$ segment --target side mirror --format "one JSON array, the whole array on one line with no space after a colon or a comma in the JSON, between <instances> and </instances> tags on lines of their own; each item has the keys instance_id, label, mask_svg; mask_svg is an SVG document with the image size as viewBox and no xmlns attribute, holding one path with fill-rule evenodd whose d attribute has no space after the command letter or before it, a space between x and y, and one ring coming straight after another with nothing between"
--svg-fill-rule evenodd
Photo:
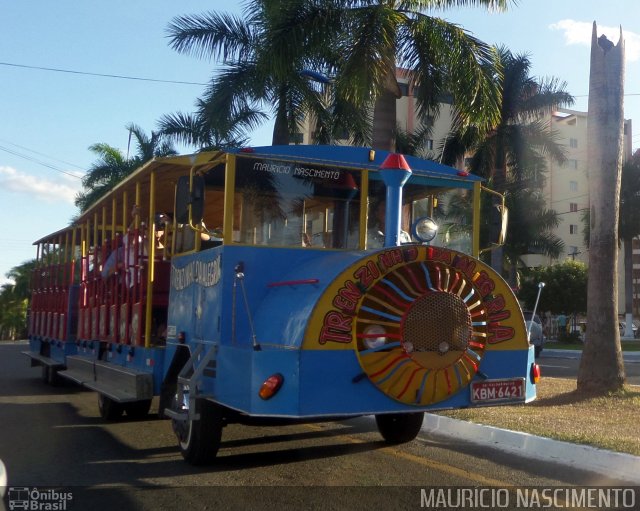
<instances>
[{"instance_id":1,"label":"side mirror","mask_svg":"<svg viewBox=\"0 0 640 511\"><path fill-rule=\"evenodd\" d=\"M193 176L192 185L190 189L190 176L181 176L178 180L176 188L175 205L175 214L176 222L182 224L189 224L189 206L191 206L191 223L196 224L201 222L203 216L204 206L204 197L205 193L204 178L201 176Z\"/></svg>"}]
</instances>

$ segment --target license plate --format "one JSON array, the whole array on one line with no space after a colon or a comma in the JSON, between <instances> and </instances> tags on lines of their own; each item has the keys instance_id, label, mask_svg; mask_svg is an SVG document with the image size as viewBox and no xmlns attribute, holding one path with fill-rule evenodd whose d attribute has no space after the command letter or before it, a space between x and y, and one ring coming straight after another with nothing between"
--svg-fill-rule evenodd
<instances>
[{"instance_id":1,"label":"license plate","mask_svg":"<svg viewBox=\"0 0 640 511\"><path fill-rule=\"evenodd\" d=\"M488 403L506 401L525 401L525 391L526 387L524 378L517 378L515 379L503 379L476 381L472 382L470 388L472 403Z\"/></svg>"}]
</instances>

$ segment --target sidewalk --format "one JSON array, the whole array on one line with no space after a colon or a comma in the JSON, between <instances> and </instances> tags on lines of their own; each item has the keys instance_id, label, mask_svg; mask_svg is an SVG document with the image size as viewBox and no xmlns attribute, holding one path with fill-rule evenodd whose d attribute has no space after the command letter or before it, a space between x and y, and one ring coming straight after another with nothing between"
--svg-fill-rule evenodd
<instances>
[{"instance_id":1,"label":"sidewalk","mask_svg":"<svg viewBox=\"0 0 640 511\"><path fill-rule=\"evenodd\" d=\"M542 354L543 357L554 358L559 358L580 359L582 352L581 350L567 350L547 348L554 343L547 343L543 349ZM640 351L635 352L633 351L623 352L623 359L625 363L640 363Z\"/></svg>"},{"instance_id":2,"label":"sidewalk","mask_svg":"<svg viewBox=\"0 0 640 511\"><path fill-rule=\"evenodd\" d=\"M519 456L549 462L553 462L588 471L612 478L623 480L635 485L640 484L640 457L624 453L619 453L584 445L559 441L526 433L507 430L427 413L422 428L422 435L434 435L457 441L464 441L493 448ZM542 357L579 359L582 354L580 350L561 350L544 348ZM640 352L623 352L624 363L640 363Z\"/></svg>"}]
</instances>

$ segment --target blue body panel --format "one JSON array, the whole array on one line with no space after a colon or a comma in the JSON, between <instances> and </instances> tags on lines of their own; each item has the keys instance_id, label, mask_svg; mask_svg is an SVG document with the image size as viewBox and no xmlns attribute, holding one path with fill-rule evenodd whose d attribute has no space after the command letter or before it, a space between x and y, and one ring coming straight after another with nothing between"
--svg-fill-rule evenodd
<instances>
[{"instance_id":1,"label":"blue body panel","mask_svg":"<svg viewBox=\"0 0 640 511\"><path fill-rule=\"evenodd\" d=\"M205 379L205 393L226 406L250 415L288 417L318 417L360 415L387 412L401 412L458 408L473 406L468 387L439 403L423 407L408 406L385 395L365 377L361 377L362 371L354 352L350 350L330 351L264 349L258 352L249 348L221 347L218 355L216 377ZM533 362L533 350L525 351L494 351L485 355L480 368L481 373L489 379L516 378L526 375L526 401L535 398L535 386L528 376ZM261 385L267 378L276 373L284 375L284 383L280 391L272 398L266 401L261 399L258 394Z\"/></svg>"},{"instance_id":2,"label":"blue body panel","mask_svg":"<svg viewBox=\"0 0 640 511\"><path fill-rule=\"evenodd\" d=\"M175 341L178 332L185 332L187 342L204 341L240 347L252 347L253 339L241 284L237 282L234 294L235 266L243 263L245 277L243 283L252 320L256 331L258 344L299 347L310 312L329 283L347 266L362 257L362 253L278 248L233 246L217 248L173 259L168 326L168 342ZM219 272L219 276L209 275L204 277L204 284L195 278L194 268L209 268L213 272ZM317 279L318 283L281 286L272 284L307 279ZM183 276L176 278L176 271L180 272ZM232 326L235 318L235 333Z\"/></svg>"},{"instance_id":3,"label":"blue body panel","mask_svg":"<svg viewBox=\"0 0 640 511\"><path fill-rule=\"evenodd\" d=\"M63 341L55 339L44 339L38 336L29 336L29 349L31 353L38 354L48 351L50 358L63 366L66 362L66 357L77 353L77 346L75 342L67 341Z\"/></svg>"},{"instance_id":4,"label":"blue body panel","mask_svg":"<svg viewBox=\"0 0 640 511\"><path fill-rule=\"evenodd\" d=\"M177 335L183 332L186 344L192 353L201 342L207 347L216 346L215 360L205 372L201 393L226 406L250 415L288 417L315 417L456 408L472 406L468 387L439 403L423 407L409 406L384 394L364 374L354 350L315 350L301 349L308 318L327 287L342 271L366 255L360 252L324 251L259 247L227 246L174 258L168 328L169 335L164 368L165 375L178 345ZM527 375L527 400L535 397L535 387L528 376L534 360L532 350L498 350L486 352L478 373L489 379L515 378ZM283 374L285 383L276 396L266 401L257 396L261 384L274 373ZM234 290L235 269L242 262L243 282L236 281ZM252 322L245 306L242 284L246 295ZM260 350L253 350L253 333ZM281 285L286 282L299 282L295 284Z\"/></svg>"}]
</instances>

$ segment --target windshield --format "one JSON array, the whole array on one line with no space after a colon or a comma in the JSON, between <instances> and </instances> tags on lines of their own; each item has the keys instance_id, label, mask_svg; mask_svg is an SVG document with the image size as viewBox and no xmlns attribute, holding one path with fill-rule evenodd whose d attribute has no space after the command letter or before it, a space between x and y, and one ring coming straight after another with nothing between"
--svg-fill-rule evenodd
<instances>
[{"instance_id":1,"label":"windshield","mask_svg":"<svg viewBox=\"0 0 640 511\"><path fill-rule=\"evenodd\" d=\"M233 242L259 245L326 248L357 248L359 239L360 173L334 167L324 167L271 160L237 158L236 189L234 200Z\"/></svg>"},{"instance_id":2,"label":"windshield","mask_svg":"<svg viewBox=\"0 0 640 511\"><path fill-rule=\"evenodd\" d=\"M426 182L425 178L418 176L412 176L403 188L403 201L401 221L401 242L413 242L418 241L413 237L412 226L419 218L430 217L438 224L438 235L429 244L449 248L468 254L472 254L472 190L434 186ZM369 205L367 235L367 248L376 248L382 245L384 229L384 210L381 206L385 201L386 187L377 175L372 174L369 189Z\"/></svg>"}]
</instances>

